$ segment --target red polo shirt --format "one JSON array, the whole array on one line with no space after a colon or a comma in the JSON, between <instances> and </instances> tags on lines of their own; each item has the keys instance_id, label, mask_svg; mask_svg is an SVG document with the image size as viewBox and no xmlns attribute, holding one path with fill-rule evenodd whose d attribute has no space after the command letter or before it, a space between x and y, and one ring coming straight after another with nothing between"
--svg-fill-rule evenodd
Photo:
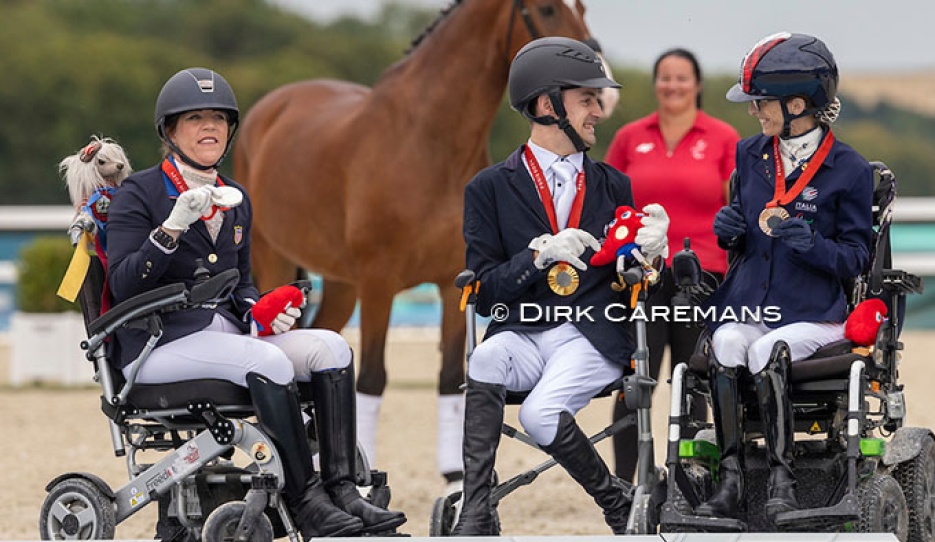
<instances>
[{"instance_id":1,"label":"red polo shirt","mask_svg":"<svg viewBox=\"0 0 935 542\"><path fill-rule=\"evenodd\" d=\"M630 176L635 204L639 209L650 203L659 203L665 208L670 218L668 237L671 257L682 248L684 237L690 237L692 249L697 253L703 268L710 271L725 273L727 269L726 253L717 246L717 239L712 230L714 215L726 203L724 186L735 166L735 155L739 134L732 126L699 110L693 126L672 152L668 153L659 125L657 112L623 126L616 134L608 149L605 161Z\"/></svg>"}]
</instances>

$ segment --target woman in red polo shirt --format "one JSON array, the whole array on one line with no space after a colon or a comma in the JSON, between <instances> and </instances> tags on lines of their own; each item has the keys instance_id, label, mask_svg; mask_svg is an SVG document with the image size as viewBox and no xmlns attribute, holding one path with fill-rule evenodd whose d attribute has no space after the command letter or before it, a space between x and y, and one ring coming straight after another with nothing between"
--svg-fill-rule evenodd
<instances>
[{"instance_id":1,"label":"woman in red polo shirt","mask_svg":"<svg viewBox=\"0 0 935 542\"><path fill-rule=\"evenodd\" d=\"M655 61L653 75L657 110L649 115L625 125L616 134L608 149L605 161L631 177L634 198L637 208L649 202L660 203L671 216L668 239L672 254L682 248L684 238L689 237L704 269L721 279L728 268L725 250L719 249L712 227L714 216L728 201L728 180L734 167L735 147L740 135L730 125L703 112L701 108L702 74L697 58L688 50L677 48L663 52ZM670 346L670 360L688 361L702 328L698 325L659 319L649 322L647 329L651 374L655 379L659 375L665 344ZM636 468L636 425L615 435L614 442L617 476L630 480ZM647 315L653 305L670 306L675 289L670 270L666 269L661 287L648 298ZM614 420L629 413L624 401L615 401ZM694 413L703 419L707 405L696 401Z\"/></svg>"}]
</instances>

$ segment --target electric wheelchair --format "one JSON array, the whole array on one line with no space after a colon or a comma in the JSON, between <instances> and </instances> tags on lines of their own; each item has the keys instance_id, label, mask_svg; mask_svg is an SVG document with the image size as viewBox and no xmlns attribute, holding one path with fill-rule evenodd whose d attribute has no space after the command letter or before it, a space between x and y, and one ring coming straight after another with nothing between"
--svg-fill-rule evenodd
<instances>
[{"instance_id":1,"label":"electric wheelchair","mask_svg":"<svg viewBox=\"0 0 935 542\"><path fill-rule=\"evenodd\" d=\"M301 540L280 493L284 485L283 466L271 439L247 419L255 414L248 390L224 380L194 380L163 384L135 384L135 369L128 380L110 364L105 345L113 331L125 326L147 330L151 338L134 364L137 370L162 337L161 315L168 312L223 301L238 283L239 273L235 268L210 277L202 265L196 273L197 284L188 290L184 284L167 285L126 300L99 317L105 272L99 258L93 257L79 296L89 338L81 344L93 366L94 381L102 387L101 408L108 421L115 456L126 458L129 482L114 490L100 477L84 472L64 473L49 482L39 521L40 537L45 540L80 539L114 539L116 525L154 501L160 504L160 523L169 517L185 540L238 540L264 542L283 536L294 542ZM371 469L358 446L355 475L358 487L375 506L387 507L391 496L385 473ZM306 429L313 454L318 451L310 384L299 383L300 403L311 419ZM141 462L142 452L156 453L161 459L151 464Z\"/></svg>"},{"instance_id":2,"label":"electric wheelchair","mask_svg":"<svg viewBox=\"0 0 935 542\"><path fill-rule=\"evenodd\" d=\"M635 485L613 476L613 483L627 493L632 500L627 525L627 534L647 534L656 530L653 510L664 497L665 477L663 470L654 464L654 447L651 429L651 400L656 381L649 376L645 321L637 319L634 324L636 344L630 366L623 376L610 383L597 393L594 398L608 397L621 390L632 413L616 421L588 438L593 446L632 425L637 425L639 435L637 476ZM643 310L649 286L649 270L620 255L617 260L618 282L611 286L617 291L630 290L630 309ZM504 498L518 489L531 484L544 472L558 464L554 458L549 459L502 482L494 469L491 482L490 504L499 530L498 506ZM475 306L480 285L473 270L463 270L456 279L455 284L462 292L461 307L466 316L467 340L467 358L469 362L477 343L477 322ZM462 493L455 491L435 500L430 519L429 536L450 536L460 514ZM541 452L541 448L527 433L504 422L501 435L518 441ZM506 391L505 405L521 405L530 392Z\"/></svg>"},{"instance_id":3,"label":"electric wheelchair","mask_svg":"<svg viewBox=\"0 0 935 542\"><path fill-rule=\"evenodd\" d=\"M691 418L690 402L711 399L707 380L711 338L703 336L691 360L678 364L673 372L666 463L668 477L665 500L658 506L660 532L790 531L855 532L892 532L900 541L923 542L935 540L935 438L928 428L904 427L905 409L903 386L899 383L900 333L903 323L906 295L923 292L922 278L891 267L890 226L896 192L896 178L883 163L873 162L876 184L874 195L874 228L870 266L853 282L850 308L867 298L878 298L887 303L889 318L882 323L873 346L861 349L847 340L825 346L808 359L791 364L789 390L792 400L795 433L794 458L800 510L781 512L770 521L765 511L766 489L769 467L765 446L756 441L765 436L751 377L748 372L739 384L742 405L746 498L739 519L699 516L693 510L711 496L718 473L719 455L711 422ZM685 253L685 261L672 263L678 276L689 288L699 283L700 266ZM788 357L788 346L781 342L773 349L773 358ZM687 428L701 429L693 439L680 438Z\"/></svg>"}]
</instances>

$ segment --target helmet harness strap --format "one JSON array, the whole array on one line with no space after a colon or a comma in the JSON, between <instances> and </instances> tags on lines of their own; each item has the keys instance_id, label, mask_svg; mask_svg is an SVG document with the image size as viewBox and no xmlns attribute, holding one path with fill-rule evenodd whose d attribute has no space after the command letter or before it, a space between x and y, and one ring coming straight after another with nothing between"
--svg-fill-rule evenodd
<instances>
[{"instance_id":1,"label":"helmet harness strap","mask_svg":"<svg viewBox=\"0 0 935 542\"><path fill-rule=\"evenodd\" d=\"M567 112L564 107L560 89L554 88L548 92L548 96L552 105L557 118L549 115L536 117L529 116L533 122L544 125L550 125L557 124L559 129L561 129L573 144L577 152L586 152L591 148L586 144L567 118Z\"/></svg>"},{"instance_id":2,"label":"helmet harness strap","mask_svg":"<svg viewBox=\"0 0 935 542\"><path fill-rule=\"evenodd\" d=\"M796 119L813 115L820 110L814 107L807 108L797 115L792 114L788 109L787 104L787 98L780 98L779 101L783 116L783 127L780 136L781 139L788 139L791 134L791 122Z\"/></svg>"}]
</instances>

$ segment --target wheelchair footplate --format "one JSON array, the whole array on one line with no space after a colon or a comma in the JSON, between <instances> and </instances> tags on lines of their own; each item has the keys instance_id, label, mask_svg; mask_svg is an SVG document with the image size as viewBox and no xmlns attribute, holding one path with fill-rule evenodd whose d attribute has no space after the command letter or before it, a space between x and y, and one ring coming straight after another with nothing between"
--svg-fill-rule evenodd
<instances>
[{"instance_id":1,"label":"wheelchair footplate","mask_svg":"<svg viewBox=\"0 0 935 542\"><path fill-rule=\"evenodd\" d=\"M690 514L684 514L674 505L668 501L663 503L660 518L661 532L747 532L747 526L745 522L734 518L701 516Z\"/></svg>"},{"instance_id":2,"label":"wheelchair footplate","mask_svg":"<svg viewBox=\"0 0 935 542\"><path fill-rule=\"evenodd\" d=\"M857 497L848 492L837 504L829 507L802 509L777 514L774 523L779 530L786 531L806 531L819 532L833 530L848 522L854 522L858 520L859 507Z\"/></svg>"}]
</instances>

